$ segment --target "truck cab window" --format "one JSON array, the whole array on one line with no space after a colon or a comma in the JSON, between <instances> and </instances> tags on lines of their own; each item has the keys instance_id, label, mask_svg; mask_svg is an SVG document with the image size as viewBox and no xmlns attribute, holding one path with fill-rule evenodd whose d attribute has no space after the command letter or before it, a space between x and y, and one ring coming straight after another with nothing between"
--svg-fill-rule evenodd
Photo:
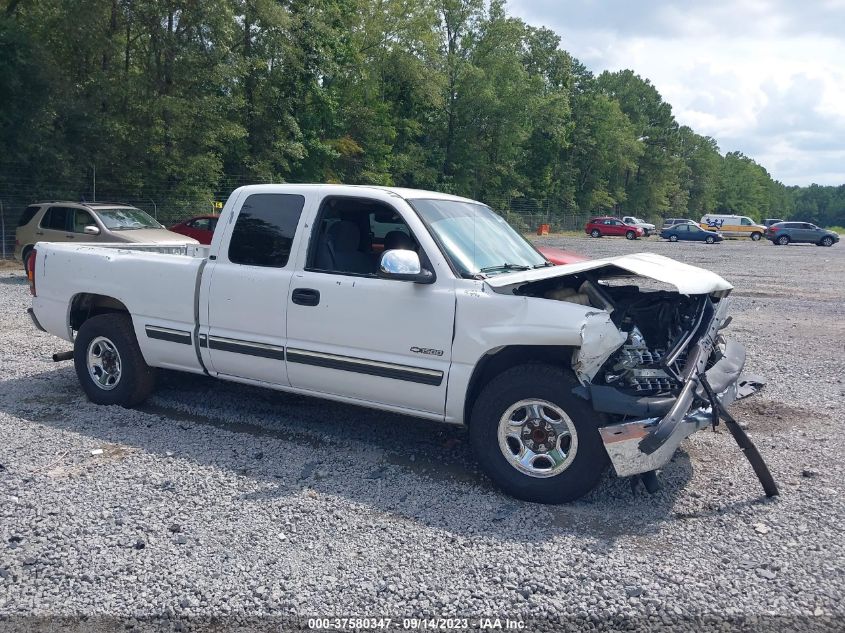
<instances>
[{"instance_id":1,"label":"truck cab window","mask_svg":"<svg viewBox=\"0 0 845 633\"><path fill-rule=\"evenodd\" d=\"M282 268L287 264L293 239L305 202L304 196L291 194L252 194L246 198L235 223L228 251L229 262L247 265Z\"/></svg>"},{"instance_id":2,"label":"truck cab window","mask_svg":"<svg viewBox=\"0 0 845 633\"><path fill-rule=\"evenodd\" d=\"M312 234L307 269L344 274L375 275L380 255L384 250L399 249L418 250L418 245L405 221L399 213L387 205L378 201L361 198L327 198L323 204Z\"/></svg>"}]
</instances>

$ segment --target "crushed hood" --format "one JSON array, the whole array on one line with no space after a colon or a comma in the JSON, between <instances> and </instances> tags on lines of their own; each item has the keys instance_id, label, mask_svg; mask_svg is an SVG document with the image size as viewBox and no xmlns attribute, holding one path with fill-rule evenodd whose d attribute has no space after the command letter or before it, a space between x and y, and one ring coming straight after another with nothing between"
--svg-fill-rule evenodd
<instances>
[{"instance_id":1,"label":"crushed hood","mask_svg":"<svg viewBox=\"0 0 845 633\"><path fill-rule=\"evenodd\" d=\"M719 291L730 290L734 287L720 276L710 271L683 263L660 255L649 253L639 253L623 256L592 260L528 271L501 274L485 279L485 283L494 288L499 288L595 270L606 269L609 276L625 276L634 275L648 278L674 286L682 294L689 295L706 294Z\"/></svg>"}]
</instances>

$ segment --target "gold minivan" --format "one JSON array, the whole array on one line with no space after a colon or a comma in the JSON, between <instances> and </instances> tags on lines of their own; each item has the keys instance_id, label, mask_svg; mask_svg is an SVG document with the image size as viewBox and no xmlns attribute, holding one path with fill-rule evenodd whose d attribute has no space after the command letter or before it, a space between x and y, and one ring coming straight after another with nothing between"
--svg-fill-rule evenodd
<instances>
[{"instance_id":1,"label":"gold minivan","mask_svg":"<svg viewBox=\"0 0 845 633\"><path fill-rule=\"evenodd\" d=\"M28 257L36 242L73 242L190 243L199 243L192 238L169 231L155 219L142 210L128 205L113 203L79 203L54 201L37 203L26 208L18 223L16 235L15 257L22 261L26 270Z\"/></svg>"}]
</instances>

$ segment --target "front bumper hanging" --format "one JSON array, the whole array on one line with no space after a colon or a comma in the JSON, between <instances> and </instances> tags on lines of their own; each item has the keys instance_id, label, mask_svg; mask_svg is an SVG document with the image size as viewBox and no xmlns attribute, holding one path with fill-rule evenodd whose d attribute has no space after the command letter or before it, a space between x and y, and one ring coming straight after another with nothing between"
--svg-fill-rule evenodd
<instances>
[{"instance_id":1,"label":"front bumper hanging","mask_svg":"<svg viewBox=\"0 0 845 633\"><path fill-rule=\"evenodd\" d=\"M719 332L726 317L727 301L721 301L707 328L691 347L683 373L685 382L677 398L660 401L651 408L666 414L600 427L599 431L606 450L618 476L629 476L652 471L665 465L673 456L681 441L696 431L716 422L721 412L734 401L755 393L763 384L759 378L742 375L746 357L744 346L734 341L725 343L721 359L705 372L706 365L719 339ZM701 376L706 376L706 381L720 404L714 412L707 390L702 383ZM599 410L603 403L595 402L598 393L593 393L594 405Z\"/></svg>"}]
</instances>

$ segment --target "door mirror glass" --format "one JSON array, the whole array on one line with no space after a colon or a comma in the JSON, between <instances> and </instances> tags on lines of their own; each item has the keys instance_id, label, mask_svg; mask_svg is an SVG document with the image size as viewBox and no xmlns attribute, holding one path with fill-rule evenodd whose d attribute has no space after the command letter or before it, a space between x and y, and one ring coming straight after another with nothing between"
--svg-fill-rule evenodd
<instances>
[{"instance_id":1,"label":"door mirror glass","mask_svg":"<svg viewBox=\"0 0 845 633\"><path fill-rule=\"evenodd\" d=\"M97 226L93 225L86 225L83 230L84 233L88 235L96 236L100 234L100 230Z\"/></svg>"},{"instance_id":2,"label":"door mirror glass","mask_svg":"<svg viewBox=\"0 0 845 633\"><path fill-rule=\"evenodd\" d=\"M418 283L433 283L434 275L429 271L422 268L419 256L415 251L395 249L383 252L380 258L378 274L383 278L410 281Z\"/></svg>"}]
</instances>

